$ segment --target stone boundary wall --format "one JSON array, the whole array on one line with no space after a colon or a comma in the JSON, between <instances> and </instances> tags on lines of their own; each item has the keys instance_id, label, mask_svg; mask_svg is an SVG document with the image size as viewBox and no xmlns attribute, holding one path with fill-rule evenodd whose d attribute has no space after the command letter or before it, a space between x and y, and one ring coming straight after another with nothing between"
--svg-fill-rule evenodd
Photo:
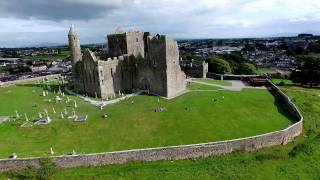
<instances>
[{"instance_id":1,"label":"stone boundary wall","mask_svg":"<svg viewBox=\"0 0 320 180\"><path fill-rule=\"evenodd\" d=\"M52 74L54 75L38 76L40 77L29 78L18 80L4 82L0 82L0 88L5 87L11 86L17 84L22 84L32 81L36 80L40 80L44 78L54 78L62 76L59 74Z\"/></svg>"},{"instance_id":2,"label":"stone boundary wall","mask_svg":"<svg viewBox=\"0 0 320 180\"><path fill-rule=\"evenodd\" d=\"M166 160L175 160L195 158L200 158L225 154L238 151L245 151L247 152L256 151L262 148L278 145L284 145L294 140L294 138L301 134L303 127L303 118L301 114L294 104L290 100L282 91L269 81L270 85L269 89L271 92L292 115L297 122L285 129L260 135L249 137L231 140L196 144L176 146L154 148L140 149L121 151L79 155L61 156L55 156L51 158L58 166L67 168L71 167L92 166L97 166L115 164L121 164L133 161L139 161L144 162ZM0 172L16 169L20 169L28 167L39 167L40 165L39 158L23 158L19 159L6 159L0 160Z\"/></svg>"},{"instance_id":3,"label":"stone boundary wall","mask_svg":"<svg viewBox=\"0 0 320 180\"><path fill-rule=\"evenodd\" d=\"M208 72L207 74L207 78L210 78L220 80L248 80L248 78L253 77L262 77L259 75L241 75L225 74L219 74Z\"/></svg>"}]
</instances>

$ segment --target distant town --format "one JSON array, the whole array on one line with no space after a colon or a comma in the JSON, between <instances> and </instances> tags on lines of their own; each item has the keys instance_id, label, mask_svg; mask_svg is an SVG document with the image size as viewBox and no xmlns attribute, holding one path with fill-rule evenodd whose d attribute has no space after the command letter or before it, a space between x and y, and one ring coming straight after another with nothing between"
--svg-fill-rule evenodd
<instances>
[{"instance_id":1,"label":"distant town","mask_svg":"<svg viewBox=\"0 0 320 180\"><path fill-rule=\"evenodd\" d=\"M299 58L304 55L317 55L320 51L320 36L315 36L311 34L300 34L295 37L258 38L248 39L194 39L178 40L179 49L180 51L181 61L187 60L191 61L209 61L209 72L220 73L224 73L243 74L239 67L233 67L237 62L251 64L255 67L250 71L245 71L245 74L264 74L276 76L287 77L296 68L299 63ZM39 47L17 48L0 48L0 81L4 82L9 81L52 74L69 73L71 69L70 53L67 46L59 46L55 47ZM214 57L224 60L231 65L231 72L216 72L215 68L210 65L210 58ZM82 45L82 50L88 48L93 51L97 52L106 50L105 45L100 44Z\"/></svg>"}]
</instances>

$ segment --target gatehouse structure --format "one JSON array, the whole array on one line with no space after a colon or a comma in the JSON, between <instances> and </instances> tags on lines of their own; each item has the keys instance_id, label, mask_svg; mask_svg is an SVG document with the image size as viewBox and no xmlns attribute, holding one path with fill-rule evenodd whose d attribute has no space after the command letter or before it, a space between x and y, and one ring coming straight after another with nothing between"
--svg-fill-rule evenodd
<instances>
[{"instance_id":1,"label":"gatehouse structure","mask_svg":"<svg viewBox=\"0 0 320 180\"><path fill-rule=\"evenodd\" d=\"M172 98L182 93L186 90L186 75L181 69L179 63L179 53L178 46L176 41L164 35L155 34L147 32L132 31L126 32L119 31L107 36L108 44L108 51L101 53L95 53L86 48L82 54L81 52L79 36L72 25L68 34L69 42L69 46L71 53L71 58L73 66L72 70L74 87L76 91L94 96L96 95L104 99L119 92L131 90L144 90L157 95L163 96L168 98Z\"/></svg>"}]
</instances>

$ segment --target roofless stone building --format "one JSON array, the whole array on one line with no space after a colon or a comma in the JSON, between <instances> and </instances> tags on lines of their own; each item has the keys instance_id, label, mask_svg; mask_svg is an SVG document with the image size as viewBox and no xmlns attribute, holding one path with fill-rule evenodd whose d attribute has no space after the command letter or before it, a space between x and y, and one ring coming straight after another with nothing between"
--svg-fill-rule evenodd
<instances>
[{"instance_id":1,"label":"roofless stone building","mask_svg":"<svg viewBox=\"0 0 320 180\"><path fill-rule=\"evenodd\" d=\"M104 99L120 91L132 90L133 89L145 90L151 93L169 98L174 97L182 93L186 90L186 75L181 69L179 63L179 52L177 42L164 35L154 34L147 32L131 31L133 32L117 32L107 36L108 44L108 51L104 53L95 53L86 48L82 54L81 51L79 37L73 26L71 26L68 36L69 40L69 46L71 53L71 59L73 66L72 71L74 86L76 91L94 96L95 94Z\"/></svg>"}]
</instances>

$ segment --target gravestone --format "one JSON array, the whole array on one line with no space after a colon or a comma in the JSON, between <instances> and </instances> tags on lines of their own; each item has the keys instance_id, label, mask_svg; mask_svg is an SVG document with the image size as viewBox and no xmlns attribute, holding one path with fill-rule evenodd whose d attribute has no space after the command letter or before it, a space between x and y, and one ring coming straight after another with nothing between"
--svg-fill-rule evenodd
<instances>
[{"instance_id":1,"label":"gravestone","mask_svg":"<svg viewBox=\"0 0 320 180\"><path fill-rule=\"evenodd\" d=\"M74 107L77 108L78 107L76 101L74 99Z\"/></svg>"},{"instance_id":2,"label":"gravestone","mask_svg":"<svg viewBox=\"0 0 320 180\"><path fill-rule=\"evenodd\" d=\"M7 116L0 116L0 124L8 120L10 118Z\"/></svg>"},{"instance_id":3,"label":"gravestone","mask_svg":"<svg viewBox=\"0 0 320 180\"><path fill-rule=\"evenodd\" d=\"M16 115L16 119L20 119L20 116L17 110L15 111Z\"/></svg>"},{"instance_id":4,"label":"gravestone","mask_svg":"<svg viewBox=\"0 0 320 180\"><path fill-rule=\"evenodd\" d=\"M54 155L54 152L52 146L50 149L50 154L53 155Z\"/></svg>"}]
</instances>

